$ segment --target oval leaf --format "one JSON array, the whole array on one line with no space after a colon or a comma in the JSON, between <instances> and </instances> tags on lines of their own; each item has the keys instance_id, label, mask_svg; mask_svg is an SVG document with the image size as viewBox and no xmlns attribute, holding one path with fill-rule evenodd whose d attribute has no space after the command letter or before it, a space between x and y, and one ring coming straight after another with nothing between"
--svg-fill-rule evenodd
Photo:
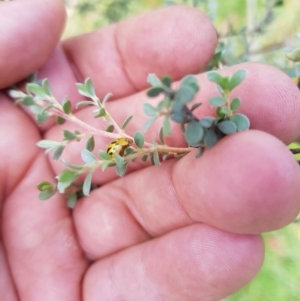
<instances>
[{"instance_id":1,"label":"oval leaf","mask_svg":"<svg viewBox=\"0 0 300 301\"><path fill-rule=\"evenodd\" d=\"M159 87L154 87L150 89L147 92L147 96L151 97L155 97L157 96L164 91L163 88Z\"/></svg>"},{"instance_id":2,"label":"oval leaf","mask_svg":"<svg viewBox=\"0 0 300 301\"><path fill-rule=\"evenodd\" d=\"M51 189L52 190L45 190L40 192L39 196L39 200L46 200L52 197L55 193L55 191Z\"/></svg>"},{"instance_id":3,"label":"oval leaf","mask_svg":"<svg viewBox=\"0 0 300 301\"><path fill-rule=\"evenodd\" d=\"M65 146L61 145L62 146L57 147L54 152L52 157L54 161L55 160L58 160L62 154L64 150Z\"/></svg>"},{"instance_id":4,"label":"oval leaf","mask_svg":"<svg viewBox=\"0 0 300 301\"><path fill-rule=\"evenodd\" d=\"M230 119L232 121L236 124L237 128L238 131L242 131L247 130L250 128L250 120L245 115L241 114L235 114L231 116Z\"/></svg>"},{"instance_id":5,"label":"oval leaf","mask_svg":"<svg viewBox=\"0 0 300 301\"><path fill-rule=\"evenodd\" d=\"M84 195L87 196L89 195L91 187L91 183L93 174L93 172L89 172L84 181L82 190Z\"/></svg>"},{"instance_id":6,"label":"oval leaf","mask_svg":"<svg viewBox=\"0 0 300 301\"><path fill-rule=\"evenodd\" d=\"M246 71L243 69L236 71L232 77L231 78L229 82L228 89L231 91L241 83L244 79L246 75Z\"/></svg>"},{"instance_id":7,"label":"oval leaf","mask_svg":"<svg viewBox=\"0 0 300 301\"><path fill-rule=\"evenodd\" d=\"M226 99L224 97L220 96L214 96L216 97L211 97L209 100L209 102L212 107L216 107L224 105L226 103Z\"/></svg>"},{"instance_id":8,"label":"oval leaf","mask_svg":"<svg viewBox=\"0 0 300 301\"><path fill-rule=\"evenodd\" d=\"M71 113L71 102L69 100L65 100L62 105L63 107L63 109L64 113L69 114Z\"/></svg>"},{"instance_id":9,"label":"oval leaf","mask_svg":"<svg viewBox=\"0 0 300 301\"><path fill-rule=\"evenodd\" d=\"M163 133L165 136L169 136L171 133L171 124L169 118L169 116L165 116L163 122Z\"/></svg>"},{"instance_id":10,"label":"oval leaf","mask_svg":"<svg viewBox=\"0 0 300 301\"><path fill-rule=\"evenodd\" d=\"M220 85L222 84L222 76L219 74L215 72L209 72L207 75L208 80L209 80Z\"/></svg>"},{"instance_id":11,"label":"oval leaf","mask_svg":"<svg viewBox=\"0 0 300 301\"><path fill-rule=\"evenodd\" d=\"M199 122L195 121L193 121L189 123L186 130L184 134L186 140L189 145L194 146L198 144L200 144L199 143L203 137L204 133L204 130L202 126Z\"/></svg>"},{"instance_id":12,"label":"oval leaf","mask_svg":"<svg viewBox=\"0 0 300 301\"><path fill-rule=\"evenodd\" d=\"M58 176L58 178L59 182L64 183L70 183L72 182L77 178L78 174L72 171L68 170L65 170L61 172Z\"/></svg>"},{"instance_id":13,"label":"oval leaf","mask_svg":"<svg viewBox=\"0 0 300 301\"><path fill-rule=\"evenodd\" d=\"M97 159L89 150L85 149L84 148L81 152L81 157L84 162L89 165L90 165L97 161Z\"/></svg>"},{"instance_id":14,"label":"oval leaf","mask_svg":"<svg viewBox=\"0 0 300 301\"><path fill-rule=\"evenodd\" d=\"M94 150L95 145L94 136L90 136L92 137L89 137L86 143L86 149L91 152L92 151Z\"/></svg>"},{"instance_id":15,"label":"oval leaf","mask_svg":"<svg viewBox=\"0 0 300 301\"><path fill-rule=\"evenodd\" d=\"M146 115L151 117L156 116L158 112L156 108L148 103L145 103L143 107L143 110Z\"/></svg>"},{"instance_id":16,"label":"oval leaf","mask_svg":"<svg viewBox=\"0 0 300 301\"><path fill-rule=\"evenodd\" d=\"M230 109L233 111L237 110L240 106L241 103L240 98L234 98L231 103L230 105Z\"/></svg>"},{"instance_id":17,"label":"oval leaf","mask_svg":"<svg viewBox=\"0 0 300 301\"><path fill-rule=\"evenodd\" d=\"M226 121L223 121L217 124L218 129L223 133L227 135L235 133L237 131L237 127L235 123L234 122L229 120L224 120Z\"/></svg>"},{"instance_id":18,"label":"oval leaf","mask_svg":"<svg viewBox=\"0 0 300 301\"><path fill-rule=\"evenodd\" d=\"M123 123L121 128L123 129L121 130L125 130L126 127L133 117L133 115L132 115L128 117L127 117L125 121Z\"/></svg>"},{"instance_id":19,"label":"oval leaf","mask_svg":"<svg viewBox=\"0 0 300 301\"><path fill-rule=\"evenodd\" d=\"M211 129L207 130L204 136L204 143L206 147L211 147L215 145L219 139L217 134L216 134L215 130Z\"/></svg>"},{"instance_id":20,"label":"oval leaf","mask_svg":"<svg viewBox=\"0 0 300 301\"><path fill-rule=\"evenodd\" d=\"M142 132L141 131L137 131L136 133L135 131L134 137L134 141L136 145L140 148L142 148L144 144L144 136Z\"/></svg>"},{"instance_id":21,"label":"oval leaf","mask_svg":"<svg viewBox=\"0 0 300 301\"><path fill-rule=\"evenodd\" d=\"M73 209L75 207L77 200L77 196L74 192L74 194L72 194L68 196L68 200L67 202L68 208Z\"/></svg>"}]
</instances>

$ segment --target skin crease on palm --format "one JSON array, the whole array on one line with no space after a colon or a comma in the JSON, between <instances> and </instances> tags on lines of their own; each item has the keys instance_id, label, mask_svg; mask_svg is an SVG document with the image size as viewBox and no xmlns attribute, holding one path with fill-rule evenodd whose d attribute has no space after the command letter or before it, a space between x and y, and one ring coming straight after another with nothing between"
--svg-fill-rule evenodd
<instances>
[{"instance_id":1,"label":"skin crease on palm","mask_svg":"<svg viewBox=\"0 0 300 301\"><path fill-rule=\"evenodd\" d=\"M264 248L260 233L281 228L292 221L300 209L299 167L285 145L300 136L300 92L284 74L270 66L250 63L224 69L221 73L232 74L243 67L247 72L246 80L234 93L242 98L242 110L251 120L251 131L229 136L196 160L193 152L180 160L169 160L158 168L135 163L124 178L117 178L113 171L95 174L95 181L102 186L79 202L72 213L67 209L63 197L58 195L45 202L38 201L36 183L46 179L50 180L64 167L51 161L35 145L41 139L61 140L61 128L50 122L40 128L29 115L0 92L1 113L0 118L0 195L1 199L0 276L1 301L66 301L106 301L153 300L208 301L219 300L241 288L255 276L263 263ZM135 115L128 129L130 134L141 127L146 119L142 112L143 103L151 101L145 97L147 73L170 74L174 80L203 69L213 54L217 41L216 33L209 19L196 9L182 6L163 8L58 44L66 20L62 0L15 0L0 3L0 88L6 87L38 69L40 78L48 78L55 94L60 99L66 95L75 103L81 99L75 88L75 83L91 77L100 97L111 91L114 96L109 105L109 111L120 123L129 115ZM205 103L198 111L199 116L213 113L206 103L209 96L217 95L216 88L201 74L199 78L201 89L198 98ZM99 127L102 122L91 120L89 108L77 112L80 118ZM183 138L175 127L172 136L168 138L169 145L182 145ZM76 162L80 148L79 144L64 153L65 158ZM157 138L158 124L145 135L149 142ZM104 149L109 142L98 136L97 147ZM73 125L66 124L66 128L73 129Z\"/></svg>"}]
</instances>

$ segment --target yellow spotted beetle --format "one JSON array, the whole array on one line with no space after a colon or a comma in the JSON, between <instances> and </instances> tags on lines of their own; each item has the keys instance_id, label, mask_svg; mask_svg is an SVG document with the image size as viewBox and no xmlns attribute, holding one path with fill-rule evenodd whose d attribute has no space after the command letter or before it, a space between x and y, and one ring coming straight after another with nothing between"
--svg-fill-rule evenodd
<instances>
[{"instance_id":1,"label":"yellow spotted beetle","mask_svg":"<svg viewBox=\"0 0 300 301\"><path fill-rule=\"evenodd\" d=\"M110 143L107 148L107 154L112 158L113 158L115 154L120 154L118 155L123 156L124 152L133 142L133 140L129 138L118 138Z\"/></svg>"}]
</instances>

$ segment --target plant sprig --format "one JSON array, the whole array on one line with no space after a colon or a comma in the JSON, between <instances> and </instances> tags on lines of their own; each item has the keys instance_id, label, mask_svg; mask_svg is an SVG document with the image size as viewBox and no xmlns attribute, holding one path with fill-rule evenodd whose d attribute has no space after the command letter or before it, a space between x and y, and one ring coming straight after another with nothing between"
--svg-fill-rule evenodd
<instances>
[{"instance_id":1,"label":"plant sprig","mask_svg":"<svg viewBox=\"0 0 300 301\"><path fill-rule=\"evenodd\" d=\"M132 137L125 129L134 116L128 116L120 126L106 108L106 103L113 94L109 93L101 100L96 96L94 87L90 78L86 79L84 83L77 83L78 93L87 98L76 104L76 109L85 106L94 106L94 118L102 118L106 124L106 129L98 129L80 120L73 112L71 101L66 98L60 102L54 97L47 78L40 83L27 83L25 92L15 87L9 90L9 95L19 103L29 107L40 123L45 121L52 116L56 117L56 122L60 124L69 121L79 126L81 131L77 130L73 132L63 129L63 141L41 140L37 145L46 150L46 153L53 152L52 159L58 160L67 146L71 143L86 139L85 148L81 150L81 158L84 165L76 165L61 159L66 168L61 173L57 175L54 183L44 181L38 185L41 200L48 199L57 192L64 194L68 198L68 207L73 207L82 195L88 196L91 190L95 187L92 183L93 173L99 168L103 171L109 168L115 168L118 176L124 176L129 162L135 162L139 157L142 162L148 162L153 165L159 166L161 162L170 158L179 158L196 149L198 150L195 157L200 157L206 148L214 146L221 138L236 132L249 129L250 123L246 115L234 112L239 109L241 102L239 98L231 98L231 93L243 80L246 74L245 70L239 70L231 77L221 75L215 72L208 73L207 78L216 84L220 94L210 98L209 103L215 110L215 116L208 116L200 118L195 114L202 103L192 103L200 88L196 76L188 75L182 79L178 88L173 89L171 77L165 76L160 79L154 74L148 75L148 82L152 87L146 92L149 97L163 96L157 106L148 103L144 105L144 113L150 117L144 127L147 131L157 119L162 118L162 126L158 134L157 142L147 142L142 130L137 130ZM165 136L171 136L173 122L180 124L181 129L187 143L188 147L178 147L168 146L165 142ZM108 150L99 150L95 153L95 136L102 136L113 140L108 146Z\"/></svg>"}]
</instances>

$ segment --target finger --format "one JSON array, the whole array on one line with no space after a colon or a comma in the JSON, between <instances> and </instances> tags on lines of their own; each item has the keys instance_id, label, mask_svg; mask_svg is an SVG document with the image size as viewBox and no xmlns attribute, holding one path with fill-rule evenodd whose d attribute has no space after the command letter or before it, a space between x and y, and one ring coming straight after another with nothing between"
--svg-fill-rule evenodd
<instances>
[{"instance_id":1,"label":"finger","mask_svg":"<svg viewBox=\"0 0 300 301\"><path fill-rule=\"evenodd\" d=\"M183 6L180 7L170 7L145 14L123 22L100 29L94 32L66 40L62 43L65 53L59 45L39 73L39 79L48 78L54 95L58 100L62 100L67 95L73 105L82 100L82 96L79 95L75 85L76 82L83 82L84 78L92 77L97 94L101 99L109 92L113 93L114 98L125 96L147 86L146 80L148 73L154 72L159 75L167 73L176 80L187 74L199 72L207 63L213 54L217 41L216 33L210 20L197 9ZM41 129L49 129L53 123L48 121ZM146 35L147 27L150 31ZM171 27L173 34L169 33ZM167 38L168 43L164 43Z\"/></svg>"},{"instance_id":2,"label":"finger","mask_svg":"<svg viewBox=\"0 0 300 301\"><path fill-rule=\"evenodd\" d=\"M85 77L91 77L99 97L103 97L106 93L111 92L116 97L125 96L147 87L146 79L149 73L155 73L159 76L163 74L169 74L173 79L178 79L189 73L196 73L205 67L212 56L217 42L216 32L209 18L197 9L186 6L172 6L143 14L139 16L85 35L69 39L62 44L69 59L76 69L82 81Z\"/></svg>"},{"instance_id":3,"label":"finger","mask_svg":"<svg viewBox=\"0 0 300 301\"><path fill-rule=\"evenodd\" d=\"M300 191L299 182L300 172L297 162L283 144L275 138L262 132L254 131L250 131L228 136L211 149L208 149L200 159L194 159L195 152L190 154L178 161L172 160L166 162L159 167L149 167L103 186L91 193L90 199L85 198L75 206L74 219L79 239L83 248L90 258L95 259L148 239L147 234L153 237L159 236L176 229L197 222L201 222L227 231L246 234L256 234L281 228L295 219L300 209Z\"/></svg>"},{"instance_id":4,"label":"finger","mask_svg":"<svg viewBox=\"0 0 300 301\"><path fill-rule=\"evenodd\" d=\"M61 197L56 196L49 202L39 202L37 198L38 190L34 187L42 180L41 175L46 179L51 179L52 175L49 167L44 158L38 157L18 186L6 201L3 212L3 238L8 255L9 263L19 296L23 300L29 300L34 301L38 300L53 301L68 300L81 301L81 281L83 274L86 270L87 264L75 237L70 213Z\"/></svg>"},{"instance_id":5,"label":"finger","mask_svg":"<svg viewBox=\"0 0 300 301\"><path fill-rule=\"evenodd\" d=\"M42 1L34 0L25 0L21 1L14 1L0 4L0 28L2 28L0 39L0 70L6 70L0 73L0 89L17 82L34 72L44 64L54 49L60 37L64 24L65 14L63 2L59 0L46 0Z\"/></svg>"},{"instance_id":6,"label":"finger","mask_svg":"<svg viewBox=\"0 0 300 301\"><path fill-rule=\"evenodd\" d=\"M0 282L1 300L4 301L15 301L19 300L13 281L8 264L6 255L2 243L0 243L0 264L1 268L0 275Z\"/></svg>"},{"instance_id":7,"label":"finger","mask_svg":"<svg viewBox=\"0 0 300 301\"><path fill-rule=\"evenodd\" d=\"M34 123L28 118L25 113L20 110L4 96L0 92L0 110L2 113L0 116L0 157L2 158L0 161L0 208L4 200L14 189L24 175L29 167L35 159L39 150L36 146L36 143L41 139L40 134L36 128Z\"/></svg>"},{"instance_id":8,"label":"finger","mask_svg":"<svg viewBox=\"0 0 300 301\"><path fill-rule=\"evenodd\" d=\"M263 262L264 252L262 240L259 236L238 235L225 232L203 225L196 224L185 228L174 231L164 236L126 250L98 261L90 268L84 280L84 299L90 301L96 301L101 296L102 300L163 300L186 300L190 301L205 300L217 301L231 294L243 286L252 279L259 270Z\"/></svg>"},{"instance_id":9,"label":"finger","mask_svg":"<svg viewBox=\"0 0 300 301\"><path fill-rule=\"evenodd\" d=\"M261 130L271 134L288 144L295 140L300 134L300 95L299 91L292 81L283 73L272 67L260 64L252 63L245 63L219 71L220 73L232 76L237 69L245 69L247 73L245 80L233 93L232 98L240 96L242 103L239 111L250 118L251 128ZM128 134L133 135L135 131L141 129L148 118L143 112L143 107L144 103L151 103L151 99L145 97L145 92L135 94L135 95L111 102L107 102L108 110L117 123L121 125L128 116L134 115L133 119L126 128ZM211 116L215 115L215 110L209 106L208 101L210 97L219 95L218 91L214 84L208 81L205 74L201 74L198 78L201 87L201 91L196 96L195 102L203 102L203 105L198 108L195 113L198 117ZM67 147L63 155L66 160L81 165L83 164L80 154L80 150L85 147L85 140L80 143L74 143ZM92 109L87 108L77 114L78 117L87 123L92 125L97 129L105 129L106 125L102 120L90 118L92 114ZM175 125L172 130L172 135L166 138L166 144L174 146L184 146L185 144L182 133L179 126ZM94 178L95 183L100 184L106 183L117 177L114 169L108 169L104 174L100 171L95 173ZM157 141L159 144L158 134L159 130L162 125L162 121L160 118L145 134L145 141ZM62 128L58 126L50 130L46 135L46 139L55 140L62 140ZM105 150L110 141L109 139L95 136L96 142L96 150L100 149ZM138 162L134 164L129 164L128 172L142 168L147 165ZM52 161L51 163L56 173L59 173L64 167L61 163ZM77 130L83 131L78 125L73 125L67 124L63 127L73 132Z\"/></svg>"}]
</instances>

